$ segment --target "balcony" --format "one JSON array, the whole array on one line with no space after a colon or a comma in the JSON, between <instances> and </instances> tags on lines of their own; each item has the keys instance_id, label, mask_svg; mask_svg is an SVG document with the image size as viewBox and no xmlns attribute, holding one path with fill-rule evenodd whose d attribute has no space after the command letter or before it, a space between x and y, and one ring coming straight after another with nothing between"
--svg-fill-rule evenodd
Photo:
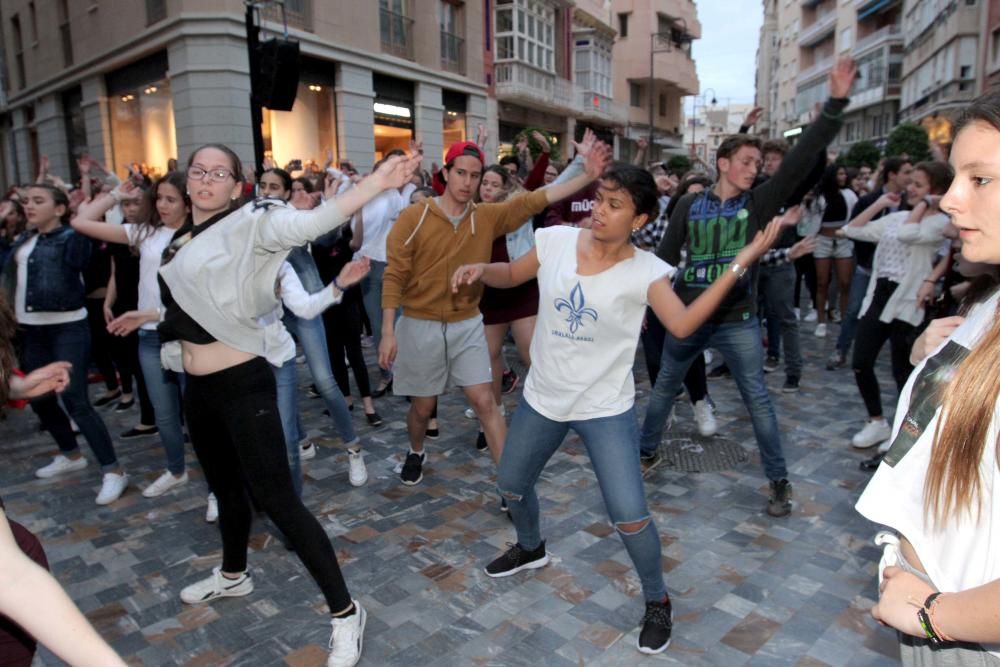
<instances>
[{"instance_id":1,"label":"balcony","mask_svg":"<svg viewBox=\"0 0 1000 667\"><path fill-rule=\"evenodd\" d=\"M865 37L858 40L853 50L853 56L856 58L867 52L891 43L897 43L901 45L903 41L902 26L898 24L893 24L882 28Z\"/></svg>"},{"instance_id":2,"label":"balcony","mask_svg":"<svg viewBox=\"0 0 1000 667\"><path fill-rule=\"evenodd\" d=\"M583 110L579 113L581 117L614 124L624 124L628 120L627 108L617 103L610 97L594 92L583 90L578 90L580 102L578 108Z\"/></svg>"},{"instance_id":3,"label":"balcony","mask_svg":"<svg viewBox=\"0 0 1000 667\"><path fill-rule=\"evenodd\" d=\"M413 28L414 20L400 14L384 9L380 9L380 25L381 51L406 59L413 60Z\"/></svg>"},{"instance_id":4,"label":"balcony","mask_svg":"<svg viewBox=\"0 0 1000 667\"><path fill-rule=\"evenodd\" d=\"M654 76L659 85L666 85L679 89L681 95L696 95L699 90L699 83L694 61L683 51L676 49L669 51L654 53ZM646 84L650 78L650 68L649 47L647 39L645 48L640 54L628 53L619 59L617 50L615 64L616 78L621 73L627 80Z\"/></svg>"},{"instance_id":5,"label":"balcony","mask_svg":"<svg viewBox=\"0 0 1000 667\"><path fill-rule=\"evenodd\" d=\"M312 0L285 0L283 7L274 5L264 7L261 11L261 19L283 25L286 20L288 27L312 32Z\"/></svg>"},{"instance_id":6,"label":"balcony","mask_svg":"<svg viewBox=\"0 0 1000 667\"><path fill-rule=\"evenodd\" d=\"M509 61L494 64L494 70L496 95L498 100L519 103L527 103L553 112L562 114L579 112L578 102L579 98L576 87L572 82L558 77L553 73L544 71L522 62Z\"/></svg>"},{"instance_id":7,"label":"balcony","mask_svg":"<svg viewBox=\"0 0 1000 667\"><path fill-rule=\"evenodd\" d=\"M898 5L901 4L901 0L854 0L854 6L859 21L877 12L881 12Z\"/></svg>"},{"instance_id":8,"label":"balcony","mask_svg":"<svg viewBox=\"0 0 1000 667\"><path fill-rule=\"evenodd\" d=\"M441 30L440 36L441 42L441 65L443 70L461 75L465 75L465 40L458 36Z\"/></svg>"},{"instance_id":9,"label":"balcony","mask_svg":"<svg viewBox=\"0 0 1000 667\"><path fill-rule=\"evenodd\" d=\"M796 79L796 84L800 85L818 77L825 75L831 70L834 63L833 57L827 57L800 71Z\"/></svg>"},{"instance_id":10,"label":"balcony","mask_svg":"<svg viewBox=\"0 0 1000 667\"><path fill-rule=\"evenodd\" d=\"M836 10L831 10L817 16L814 22L802 28L799 33L798 43L800 47L807 47L815 45L827 37L833 35L836 28L837 18L837 14Z\"/></svg>"}]
</instances>

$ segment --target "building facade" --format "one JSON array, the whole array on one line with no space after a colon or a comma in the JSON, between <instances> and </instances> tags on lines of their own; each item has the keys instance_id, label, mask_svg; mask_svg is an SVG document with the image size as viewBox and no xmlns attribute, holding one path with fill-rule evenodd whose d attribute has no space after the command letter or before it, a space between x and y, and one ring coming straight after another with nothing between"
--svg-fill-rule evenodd
<instances>
[{"instance_id":1,"label":"building facade","mask_svg":"<svg viewBox=\"0 0 1000 667\"><path fill-rule=\"evenodd\" d=\"M684 135L683 139L689 156L697 159L714 170L717 148L727 136L737 134L747 115L754 105L750 104L725 104L721 105L709 103L709 106L698 105L686 119Z\"/></svg>"},{"instance_id":2,"label":"building facade","mask_svg":"<svg viewBox=\"0 0 1000 667\"><path fill-rule=\"evenodd\" d=\"M249 95L250 89L244 4L241 0L89 0L4 0L0 7L8 75L6 104L0 107L0 127L6 126L2 156L9 182L31 180L41 154L49 156L53 174L74 175L74 156L88 152L123 177L133 163L146 164L155 174L164 172L169 157L184 159L197 145L215 141L229 145L249 164L253 156ZM445 0L380 0L376 2L338 2L335 12L315 0L286 0L287 34L301 44L301 62L295 106L288 112L264 110L263 132L266 154L282 165L294 158L324 163L326 150L366 171L386 150L406 146L412 137L423 141L426 154L437 161L451 142L474 136L477 126L488 124L487 75L481 48L466 48L466 44L481 44L488 26L482 3ZM284 33L281 11L272 5L261 13L262 40Z\"/></svg>"}]
</instances>

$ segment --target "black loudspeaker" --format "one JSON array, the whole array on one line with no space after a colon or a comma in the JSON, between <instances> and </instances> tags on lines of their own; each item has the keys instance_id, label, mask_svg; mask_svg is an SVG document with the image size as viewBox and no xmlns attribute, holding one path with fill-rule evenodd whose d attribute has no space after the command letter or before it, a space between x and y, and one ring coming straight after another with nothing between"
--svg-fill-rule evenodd
<instances>
[{"instance_id":1,"label":"black loudspeaker","mask_svg":"<svg viewBox=\"0 0 1000 667\"><path fill-rule=\"evenodd\" d=\"M256 99L264 106L272 110L285 111L292 110L296 96L299 79L300 59L300 44L296 41L284 40L275 38L260 43L258 47L258 89L254 91Z\"/></svg>"}]
</instances>

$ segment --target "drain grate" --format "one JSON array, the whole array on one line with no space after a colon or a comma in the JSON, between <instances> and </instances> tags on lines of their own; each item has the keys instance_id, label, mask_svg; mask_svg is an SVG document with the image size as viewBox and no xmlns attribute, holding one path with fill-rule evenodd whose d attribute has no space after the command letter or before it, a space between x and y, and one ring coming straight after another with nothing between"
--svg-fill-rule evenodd
<instances>
[{"instance_id":1,"label":"drain grate","mask_svg":"<svg viewBox=\"0 0 1000 667\"><path fill-rule=\"evenodd\" d=\"M704 437L696 432L678 431L670 431L660 445L661 467L682 472L708 472L735 469L745 465L749 460L749 453L735 441L716 436Z\"/></svg>"}]
</instances>

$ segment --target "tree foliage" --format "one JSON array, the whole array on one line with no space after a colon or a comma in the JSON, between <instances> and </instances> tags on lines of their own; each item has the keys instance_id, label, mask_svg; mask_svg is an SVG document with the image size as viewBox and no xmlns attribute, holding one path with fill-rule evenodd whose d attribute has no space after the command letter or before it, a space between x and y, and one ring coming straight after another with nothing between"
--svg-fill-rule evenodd
<instances>
[{"instance_id":1,"label":"tree foliage","mask_svg":"<svg viewBox=\"0 0 1000 667\"><path fill-rule=\"evenodd\" d=\"M930 145L926 129L914 123L902 123L892 130L888 138L885 152L887 156L907 155L914 163L931 159Z\"/></svg>"},{"instance_id":2,"label":"tree foliage","mask_svg":"<svg viewBox=\"0 0 1000 667\"><path fill-rule=\"evenodd\" d=\"M880 150L870 141L860 141L851 145L847 152L841 154L841 159L837 161L845 166L859 168L863 166L868 166L873 169L877 166L881 156Z\"/></svg>"},{"instance_id":3,"label":"tree foliage","mask_svg":"<svg viewBox=\"0 0 1000 667\"><path fill-rule=\"evenodd\" d=\"M665 166L668 173L676 175L680 177L692 170L693 164L690 158L685 155L674 155L666 162Z\"/></svg>"}]
</instances>

